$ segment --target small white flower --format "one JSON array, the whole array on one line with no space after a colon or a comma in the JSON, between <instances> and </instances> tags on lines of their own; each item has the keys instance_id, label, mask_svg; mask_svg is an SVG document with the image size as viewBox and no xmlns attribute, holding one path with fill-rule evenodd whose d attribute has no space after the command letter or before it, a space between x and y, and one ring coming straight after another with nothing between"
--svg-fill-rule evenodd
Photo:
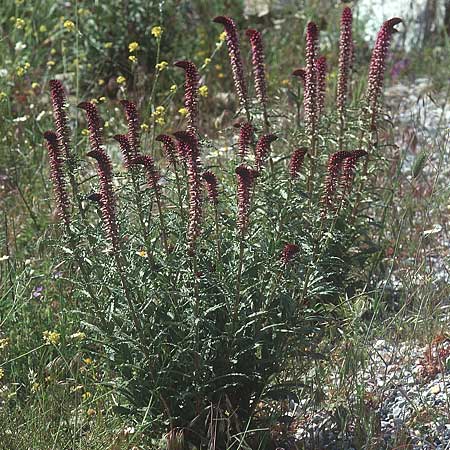
<instances>
[{"instance_id":1,"label":"small white flower","mask_svg":"<svg viewBox=\"0 0 450 450\"><path fill-rule=\"evenodd\" d=\"M25 116L18 117L14 119L13 120L14 123L23 122L25 122L28 118L29 117L25 115Z\"/></svg>"},{"instance_id":2,"label":"small white flower","mask_svg":"<svg viewBox=\"0 0 450 450\"><path fill-rule=\"evenodd\" d=\"M15 51L18 52L19 52L27 47L27 45L20 41L15 44Z\"/></svg>"}]
</instances>

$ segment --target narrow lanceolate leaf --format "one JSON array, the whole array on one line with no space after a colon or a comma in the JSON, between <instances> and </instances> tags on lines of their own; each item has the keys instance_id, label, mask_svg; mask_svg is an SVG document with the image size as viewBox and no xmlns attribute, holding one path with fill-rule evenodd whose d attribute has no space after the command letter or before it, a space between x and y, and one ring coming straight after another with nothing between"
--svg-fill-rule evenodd
<instances>
[{"instance_id":1,"label":"narrow lanceolate leaf","mask_svg":"<svg viewBox=\"0 0 450 450\"><path fill-rule=\"evenodd\" d=\"M417 156L415 159L412 169L412 175L414 179L418 177L421 173L424 167L427 162L429 155L428 151L426 150L422 150Z\"/></svg>"}]
</instances>

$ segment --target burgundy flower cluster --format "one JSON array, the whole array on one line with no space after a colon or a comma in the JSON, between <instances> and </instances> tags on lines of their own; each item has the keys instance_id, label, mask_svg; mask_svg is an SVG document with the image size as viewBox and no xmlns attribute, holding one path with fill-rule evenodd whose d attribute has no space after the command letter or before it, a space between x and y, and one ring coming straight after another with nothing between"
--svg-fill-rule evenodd
<instances>
[{"instance_id":1,"label":"burgundy flower cluster","mask_svg":"<svg viewBox=\"0 0 450 450\"><path fill-rule=\"evenodd\" d=\"M50 80L49 85L50 86L51 100L54 118L55 128L59 147L68 163L71 164L70 143L70 131L68 125L68 119L66 111L66 97L63 85L59 80Z\"/></svg>"},{"instance_id":2,"label":"burgundy flower cluster","mask_svg":"<svg viewBox=\"0 0 450 450\"><path fill-rule=\"evenodd\" d=\"M101 125L101 120L96 105L89 102L82 102L77 106L85 111L88 125L90 145L92 150L86 155L93 158L97 161L97 171L99 179L100 189L100 206L102 218L106 233L112 243L113 249L116 252L120 250L119 233L116 215L116 205L112 182L113 176L111 160L102 147Z\"/></svg>"},{"instance_id":3,"label":"burgundy flower cluster","mask_svg":"<svg viewBox=\"0 0 450 450\"><path fill-rule=\"evenodd\" d=\"M296 149L291 156L289 164L289 172L292 180L296 179L298 176L304 161L305 156L307 153L307 148L305 147L301 147L303 148Z\"/></svg>"},{"instance_id":4,"label":"burgundy flower cluster","mask_svg":"<svg viewBox=\"0 0 450 450\"><path fill-rule=\"evenodd\" d=\"M355 174L356 166L358 159L367 155L367 152L363 150L355 150L351 152L350 156L344 159L342 166L342 173L340 179L340 184L343 195L349 194L351 190Z\"/></svg>"},{"instance_id":5,"label":"burgundy flower cluster","mask_svg":"<svg viewBox=\"0 0 450 450\"><path fill-rule=\"evenodd\" d=\"M319 34L317 26L314 22L309 22L307 25L306 38L306 62L305 85L304 100L305 122L308 133L312 136L314 134L317 116L317 76L316 63L318 44L318 36Z\"/></svg>"},{"instance_id":6,"label":"burgundy flower cluster","mask_svg":"<svg viewBox=\"0 0 450 450\"><path fill-rule=\"evenodd\" d=\"M213 205L217 205L218 203L218 181L216 176L212 171L208 170L202 174L202 177L205 182L209 200L210 200Z\"/></svg>"},{"instance_id":7,"label":"burgundy flower cluster","mask_svg":"<svg viewBox=\"0 0 450 450\"><path fill-rule=\"evenodd\" d=\"M392 36L396 31L395 26L403 21L399 18L393 18L384 22L377 36L374 48L372 54L369 69L369 75L367 92L369 107L371 115L371 125L372 129L376 129L376 119L378 107L378 100L382 90L384 81L384 76L386 65L386 59Z\"/></svg>"},{"instance_id":8,"label":"burgundy flower cluster","mask_svg":"<svg viewBox=\"0 0 450 450\"><path fill-rule=\"evenodd\" d=\"M347 99L349 78L353 55L352 21L352 12L349 7L345 7L341 16L339 47L339 65L338 72L337 95L337 108L342 116Z\"/></svg>"},{"instance_id":9,"label":"burgundy flower cluster","mask_svg":"<svg viewBox=\"0 0 450 450\"><path fill-rule=\"evenodd\" d=\"M232 70L234 84L241 106L247 109L248 105L248 96L246 83L245 81L243 65L240 49L239 39L236 24L232 18L224 16L216 16L213 21L221 24L224 26L226 34L226 42Z\"/></svg>"},{"instance_id":10,"label":"burgundy flower cluster","mask_svg":"<svg viewBox=\"0 0 450 450\"><path fill-rule=\"evenodd\" d=\"M234 125L237 128L239 128L238 147L238 155L241 159L245 158L248 152L249 147L253 141L254 130L253 125L249 122L242 122Z\"/></svg>"},{"instance_id":11,"label":"burgundy flower cluster","mask_svg":"<svg viewBox=\"0 0 450 450\"><path fill-rule=\"evenodd\" d=\"M255 152L255 167L257 172L260 172L270 152L270 144L278 138L275 134L267 134L260 137L256 145Z\"/></svg>"},{"instance_id":12,"label":"burgundy flower cluster","mask_svg":"<svg viewBox=\"0 0 450 450\"><path fill-rule=\"evenodd\" d=\"M252 58L253 72L255 83L255 89L257 98L262 105L265 106L268 100L267 95L267 91L265 75L264 53L261 33L254 29L249 29L245 32L250 41L252 54Z\"/></svg>"},{"instance_id":13,"label":"burgundy flower cluster","mask_svg":"<svg viewBox=\"0 0 450 450\"><path fill-rule=\"evenodd\" d=\"M325 192L322 200L325 207L329 209L333 209L334 198L338 187L341 187L342 192L342 196L350 192L355 173L356 164L358 159L367 155L367 152L363 150L356 150L352 151L338 151L329 156L327 175L325 181Z\"/></svg>"},{"instance_id":14,"label":"burgundy flower cluster","mask_svg":"<svg viewBox=\"0 0 450 450\"><path fill-rule=\"evenodd\" d=\"M244 235L249 223L249 214L251 193L251 189L258 172L242 164L235 169L237 177L237 188L238 210L237 222L241 235Z\"/></svg>"},{"instance_id":15,"label":"burgundy flower cluster","mask_svg":"<svg viewBox=\"0 0 450 450\"><path fill-rule=\"evenodd\" d=\"M200 174L199 149L198 141L195 135L188 131L180 131L173 134L177 140L182 143L186 151L186 159L188 180L189 200L189 209L188 230L187 234L188 240L189 254L194 255L196 251L196 241L200 233L200 229L202 213L201 183Z\"/></svg>"},{"instance_id":16,"label":"burgundy flower cluster","mask_svg":"<svg viewBox=\"0 0 450 450\"><path fill-rule=\"evenodd\" d=\"M120 249L119 240L119 232L116 217L116 206L112 183L113 178L111 161L107 154L101 149L94 149L87 153L87 156L94 158L97 162L97 171L99 179L100 189L100 206L102 217L106 232L112 244L113 249L116 253Z\"/></svg>"},{"instance_id":17,"label":"burgundy flower cluster","mask_svg":"<svg viewBox=\"0 0 450 450\"><path fill-rule=\"evenodd\" d=\"M185 91L184 100L184 105L188 112L188 122L187 131L196 132L198 128L198 100L199 80L200 78L196 65L190 61L183 60L175 62L175 66L182 68L185 72L185 80L184 87Z\"/></svg>"},{"instance_id":18,"label":"burgundy flower cluster","mask_svg":"<svg viewBox=\"0 0 450 450\"><path fill-rule=\"evenodd\" d=\"M295 256L299 251L300 249L298 245L291 243L287 243L284 247L282 252L281 259L284 265L287 265Z\"/></svg>"},{"instance_id":19,"label":"burgundy flower cluster","mask_svg":"<svg viewBox=\"0 0 450 450\"><path fill-rule=\"evenodd\" d=\"M90 102L83 102L78 105L79 108L84 110L86 114L87 121L89 133L89 137L90 143L92 150L103 152L102 146L101 125L101 120L99 115L98 110L95 104Z\"/></svg>"},{"instance_id":20,"label":"burgundy flower cluster","mask_svg":"<svg viewBox=\"0 0 450 450\"><path fill-rule=\"evenodd\" d=\"M136 157L137 153L133 152L132 150L130 141L128 136L126 135L121 135L119 134L114 136L114 138L119 144L120 149L124 160L124 164L127 169L131 168L133 164L133 162Z\"/></svg>"},{"instance_id":21,"label":"burgundy flower cluster","mask_svg":"<svg viewBox=\"0 0 450 450\"><path fill-rule=\"evenodd\" d=\"M325 180L324 189L325 191L322 200L323 203L326 208L332 209L334 199L338 185L339 179L341 172L342 164L343 160L351 155L351 152L347 151L339 151L330 155L328 159L327 174Z\"/></svg>"},{"instance_id":22,"label":"burgundy flower cluster","mask_svg":"<svg viewBox=\"0 0 450 450\"><path fill-rule=\"evenodd\" d=\"M66 226L69 226L70 222L70 216L69 212L70 204L66 189L66 183L64 177L63 165L64 161L60 146L58 140L57 134L51 131L47 131L43 134L46 141L50 165L50 174L53 186L56 202L58 214Z\"/></svg>"},{"instance_id":23,"label":"burgundy flower cluster","mask_svg":"<svg viewBox=\"0 0 450 450\"><path fill-rule=\"evenodd\" d=\"M132 159L137 156L139 151L140 145L140 141L139 130L140 124L139 117L137 111L136 105L132 102L127 100L122 100L121 104L124 108L125 113L127 121L128 129L127 138L129 142L131 152L130 153L130 158ZM125 160L126 165L129 166L130 160Z\"/></svg>"}]
</instances>

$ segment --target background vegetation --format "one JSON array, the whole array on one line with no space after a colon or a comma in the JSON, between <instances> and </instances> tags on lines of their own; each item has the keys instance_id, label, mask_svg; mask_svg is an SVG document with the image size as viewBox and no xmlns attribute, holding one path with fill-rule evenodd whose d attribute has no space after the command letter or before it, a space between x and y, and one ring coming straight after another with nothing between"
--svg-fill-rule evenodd
<instances>
[{"instance_id":1,"label":"background vegetation","mask_svg":"<svg viewBox=\"0 0 450 450\"><path fill-rule=\"evenodd\" d=\"M304 184L290 187L286 173L287 158L305 136L297 124L298 80L290 76L293 69L304 65L304 31L308 21L315 20L321 30L321 51L329 62L327 106L331 112L321 131L324 148L332 150L336 137L332 129L337 68L340 7L324 9L310 1L294 10L287 7L263 17L244 17L242 2L146 2L142 1L70 2L11 0L3 3L0 15L0 113L0 200L2 215L0 246L0 449L48 448L91 449L161 448L171 424L147 407L154 383L148 379L149 363L134 367L141 349L132 347L140 340L125 325L123 337L98 323L112 297L121 300L121 285L110 257L104 251L104 239L95 207L86 201L91 228L75 223L76 233L94 275L98 304L94 304L74 262L74 257L58 226L43 138L44 131L53 128L48 83L51 78L63 81L68 93L72 145L80 165L78 175L86 195L96 189L94 167L84 156L89 147L86 121L76 106L80 101L94 100L102 114L105 138L125 204L133 195L113 135L127 131L120 100L126 98L135 101L141 114L142 151L163 160L154 138L161 133L170 134L185 127L183 104L183 72L171 65L175 60L190 59L199 67L205 95L200 98L200 132L205 166L220 171L223 229L221 233L223 252L230 251L229 264L202 281L205 292L202 324L210 327L225 295L217 291L234 265L235 163L235 123L237 107L222 29L211 20L222 13L235 18L239 29L255 28L263 30L272 120L280 140L273 146L275 165L261 180L255 202L255 226L247 244L251 250L253 270L244 277L245 296L257 298L264 290L285 303L269 312L282 318L281 332L294 335L275 348L252 349L283 352L275 356L282 366L266 370L263 389L267 395L257 421L279 445L288 446L296 425L283 427L287 399L296 401L309 414L326 406L336 413L336 422L344 431L350 423L360 431L361 447L376 436L375 413L367 407L368 388L360 375L371 359L375 339L415 341L422 346L447 332L448 178L447 164L448 132L443 122L448 101L448 39L444 32L423 47L407 52L394 42L388 65L387 86L400 85L407 89L389 97L381 121L377 164L371 168L357 216L352 215L358 192L333 227L318 260L315 246L323 232L319 188L313 206L304 201ZM182 323L171 317L165 302L174 300L168 287L174 270L180 266L185 291L179 295L179 310L188 309L192 283L189 262L177 237L184 237L185 223L174 214L167 219L175 248L166 271L153 280L148 272L146 243L137 237L134 208L120 211L120 224L127 228L128 281L156 300L145 320L157 319L159 330L153 326L155 355L168 337L178 334L176 353L166 353L178 372L188 373L195 362L182 351L198 344L185 329L195 327L195 316ZM363 40L363 24L355 18L356 61L348 141L356 146L361 126L357 110L365 92L371 45ZM192 393L214 394L224 383L195 385L167 377L157 387L177 390L174 402L195 402ZM229 336L244 326L239 350L263 342L267 336L254 336L252 311L245 310L225 333ZM216 253L213 207L207 208L204 266L199 270L209 272ZM231 445L249 446L264 433L228 424ZM300 239L303 250L286 273L278 258L285 243ZM310 273L310 304L298 306L289 303L298 280ZM285 216L283 236L273 235L272 224ZM418 103L412 114L401 100L406 94ZM292 188L297 195L292 202L281 202ZM215 349L217 336L210 331L207 343ZM242 37L244 57L249 60L250 48ZM236 357L238 362L250 360L245 352ZM430 125L429 116L441 116ZM177 446L175 432L170 445Z\"/></svg>"}]
</instances>

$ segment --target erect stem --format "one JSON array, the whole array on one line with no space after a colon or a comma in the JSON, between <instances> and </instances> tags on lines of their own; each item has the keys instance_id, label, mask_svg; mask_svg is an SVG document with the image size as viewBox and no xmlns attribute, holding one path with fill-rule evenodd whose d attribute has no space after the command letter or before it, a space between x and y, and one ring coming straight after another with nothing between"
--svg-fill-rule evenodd
<instances>
[{"instance_id":1,"label":"erect stem","mask_svg":"<svg viewBox=\"0 0 450 450\"><path fill-rule=\"evenodd\" d=\"M236 290L236 296L233 309L233 324L237 323L237 319L240 299L241 281L243 265L244 247L244 234L242 231L240 234L239 253L239 257L237 277Z\"/></svg>"},{"instance_id":2,"label":"erect stem","mask_svg":"<svg viewBox=\"0 0 450 450\"><path fill-rule=\"evenodd\" d=\"M159 194L156 194L156 200L159 216L160 217L161 235L163 243L166 253L167 254L169 253L169 249L167 239L166 233L165 224L162 207L160 198Z\"/></svg>"},{"instance_id":3,"label":"erect stem","mask_svg":"<svg viewBox=\"0 0 450 450\"><path fill-rule=\"evenodd\" d=\"M217 256L217 263L216 263L218 266L221 262L221 246L220 239L219 220L219 216L218 209L217 205L214 205L214 212L215 228L216 236Z\"/></svg>"},{"instance_id":4,"label":"erect stem","mask_svg":"<svg viewBox=\"0 0 450 450\"><path fill-rule=\"evenodd\" d=\"M181 184L179 176L177 170L177 166L174 160L174 169L176 185L178 198L180 213L180 214L183 219L184 215L183 200L181 190Z\"/></svg>"}]
</instances>

